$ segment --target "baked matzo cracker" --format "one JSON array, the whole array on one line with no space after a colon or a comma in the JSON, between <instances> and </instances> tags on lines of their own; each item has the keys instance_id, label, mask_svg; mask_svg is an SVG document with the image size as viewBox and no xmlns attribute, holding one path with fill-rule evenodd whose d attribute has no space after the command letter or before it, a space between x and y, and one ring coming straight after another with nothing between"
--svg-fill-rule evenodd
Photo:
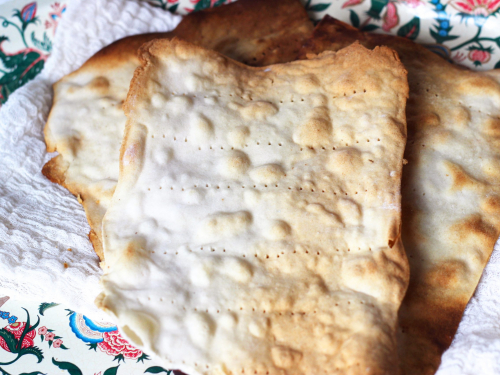
<instances>
[{"instance_id":1,"label":"baked matzo cracker","mask_svg":"<svg viewBox=\"0 0 500 375\"><path fill-rule=\"evenodd\" d=\"M398 309L407 286L408 267L400 239L400 182L406 133L404 109L408 91L406 72L393 51L384 47L370 51L357 44L336 53L328 52L308 60L260 68L248 67L208 50L174 39L153 41L142 47L142 67L136 71L124 108L128 118L121 154L120 175L113 201L104 218L105 263L99 307L115 315L124 333L137 345L163 359L169 368L179 368L188 374L396 374L398 366L395 335Z\"/></svg>"},{"instance_id":2,"label":"baked matzo cracker","mask_svg":"<svg viewBox=\"0 0 500 375\"><path fill-rule=\"evenodd\" d=\"M54 102L45 129L45 136L48 152L58 151L59 155L49 161L43 168L43 173L52 181L64 186L79 198L85 209L91 229L89 236L97 253L102 260L101 226L102 218L110 201L117 182L119 151L126 119L121 107L125 99L134 70L140 65L136 55L137 49L144 43L157 38L171 38L176 36L204 47L214 49L246 64L260 66L290 61L296 56L303 41L309 35L313 28L305 10L298 0L241 0L235 3L190 14L172 32L132 36L118 41L98 52L78 70L62 79L54 85Z\"/></svg>"},{"instance_id":3,"label":"baked matzo cracker","mask_svg":"<svg viewBox=\"0 0 500 375\"><path fill-rule=\"evenodd\" d=\"M409 289L400 310L399 344L402 370L406 374L433 374L439 365L443 351L451 344L466 305L474 291L500 232L500 72L481 73L464 70L445 61L425 48L407 40L391 36L363 33L328 16L317 27L303 53L316 53L327 50L337 50L357 41L369 48L384 44L397 51L408 72L410 95L407 106L408 138L405 156L408 162L403 172L403 243L409 259L411 274Z\"/></svg>"}]
</instances>

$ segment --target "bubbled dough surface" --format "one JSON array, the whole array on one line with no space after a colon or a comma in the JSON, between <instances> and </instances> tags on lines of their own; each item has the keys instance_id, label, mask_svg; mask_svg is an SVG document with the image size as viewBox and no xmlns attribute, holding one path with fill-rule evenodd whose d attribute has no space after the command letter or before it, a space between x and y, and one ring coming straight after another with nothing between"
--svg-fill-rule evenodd
<instances>
[{"instance_id":1,"label":"bubbled dough surface","mask_svg":"<svg viewBox=\"0 0 500 375\"><path fill-rule=\"evenodd\" d=\"M56 171L51 170L47 173L47 167L44 167L44 175L68 188L73 194L78 195L85 209L89 223L97 238L91 237L97 255L102 256L101 233L102 218L110 202L118 179L119 163L118 150L120 146L126 121L122 107L134 71L139 61L135 58L120 64L116 69L108 69L105 75L98 74L93 70L74 73L64 78L54 86L55 96L54 101L45 132L48 151L56 151L60 154L47 165L55 165ZM58 164L54 160L59 160Z\"/></svg>"},{"instance_id":2,"label":"bubbled dough surface","mask_svg":"<svg viewBox=\"0 0 500 375\"><path fill-rule=\"evenodd\" d=\"M408 267L399 238L400 216L400 180L406 131L404 113L407 92L406 73L391 50L382 48L370 51L358 45L306 61L253 69L184 42L163 40L146 44L142 50L143 67L136 71L125 106L128 122L122 151L120 179L111 206L104 219L105 257L103 289L97 305L117 316L121 328L134 343L161 357L169 368L179 368L190 374L301 374L310 373L377 374L398 372L395 339L396 314L407 285Z\"/></svg>"},{"instance_id":3,"label":"bubbled dough surface","mask_svg":"<svg viewBox=\"0 0 500 375\"><path fill-rule=\"evenodd\" d=\"M266 0L243 0L236 3L190 14L183 19L176 29L169 33L161 33L132 36L116 42L100 51L75 72L65 77L54 85L54 103L45 130L45 138L49 152L58 151L59 156L51 160L44 168L43 173L54 182L60 183L78 196L85 209L92 232L89 236L97 253L102 260L101 230L102 218L109 204L117 182L119 169L119 151L126 120L122 108L134 70L140 64L136 55L137 49L144 43L157 38L170 38L175 36L224 53L240 61L259 66L289 61L296 57L299 43L308 36L313 27L302 4L297 0L276 0L270 10Z\"/></svg>"},{"instance_id":4,"label":"bubbled dough surface","mask_svg":"<svg viewBox=\"0 0 500 375\"><path fill-rule=\"evenodd\" d=\"M406 344L405 362L409 369L408 374L420 374L419 366L426 366L428 373L434 373L440 361L439 354L450 345L467 303L473 294L500 233L500 83L484 74L464 71L444 62L439 65L431 57L428 64L407 64L412 92L407 109L409 133L406 155L408 161L403 178L403 239L410 263L412 278L407 296L401 310L402 339ZM423 352L426 359L419 365L414 362Z\"/></svg>"},{"instance_id":5,"label":"bubbled dough surface","mask_svg":"<svg viewBox=\"0 0 500 375\"><path fill-rule=\"evenodd\" d=\"M385 35L365 34L331 18L323 20L308 43L305 52L314 53L342 48L358 40L369 49L379 45L386 45L397 51L408 72L410 95L407 105L408 139L405 154L408 164L404 167L402 191L403 221L402 237L410 265L410 285L400 311L400 328L399 332L401 367L405 374L433 374L438 368L442 354L450 345L468 301L473 294L500 232L500 70L482 73L463 70L450 64L425 48L407 40Z\"/></svg>"}]
</instances>

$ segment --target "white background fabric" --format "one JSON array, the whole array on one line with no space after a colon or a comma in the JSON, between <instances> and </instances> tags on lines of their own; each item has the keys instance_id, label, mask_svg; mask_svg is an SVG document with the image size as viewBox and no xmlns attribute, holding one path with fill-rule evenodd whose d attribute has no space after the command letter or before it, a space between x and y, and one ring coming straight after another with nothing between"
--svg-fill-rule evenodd
<instances>
[{"instance_id":1,"label":"white background fabric","mask_svg":"<svg viewBox=\"0 0 500 375\"><path fill-rule=\"evenodd\" d=\"M102 315L92 303L99 292L98 283L101 271L98 264L98 260L87 237L89 229L83 209L74 197L65 189L47 180L41 173L42 165L55 155L47 155L43 135L43 129L52 101L51 85L63 76L75 70L97 51L113 41L132 34L172 30L181 18L141 1L131 0L73 0L68 3L67 10L58 27L54 41L54 49L41 74L35 79L13 93L7 102L0 110L0 294L25 299L30 298L50 302L62 302L72 309L98 317Z\"/></svg>"},{"instance_id":2,"label":"white background fabric","mask_svg":"<svg viewBox=\"0 0 500 375\"><path fill-rule=\"evenodd\" d=\"M52 100L51 84L77 68L87 59L104 46L124 36L140 33L171 30L181 19L139 0L72 0L59 25L54 42L54 49L42 73L33 81L16 91L0 110L0 295L51 302L61 302L70 308L90 315L95 318L104 316L92 304L99 291L98 281L101 273L96 256L87 237L89 229L82 207L67 190L47 180L41 173L42 166L53 156L46 153L43 137L43 129ZM469 304L452 346L444 355L438 375L475 374L500 374L500 250L498 243L475 295Z\"/></svg>"},{"instance_id":3,"label":"white background fabric","mask_svg":"<svg viewBox=\"0 0 500 375\"><path fill-rule=\"evenodd\" d=\"M450 348L443 356L438 375L456 375L460 374L473 375L500 375L500 241L496 242L495 248L489 262L484 271L480 282L473 297L468 304L457 333Z\"/></svg>"}]
</instances>

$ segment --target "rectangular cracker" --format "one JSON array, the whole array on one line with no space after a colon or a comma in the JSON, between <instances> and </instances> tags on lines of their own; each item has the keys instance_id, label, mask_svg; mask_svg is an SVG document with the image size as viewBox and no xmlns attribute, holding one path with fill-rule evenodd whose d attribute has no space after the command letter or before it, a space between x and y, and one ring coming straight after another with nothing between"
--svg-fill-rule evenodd
<instances>
[{"instance_id":1,"label":"rectangular cracker","mask_svg":"<svg viewBox=\"0 0 500 375\"><path fill-rule=\"evenodd\" d=\"M48 152L58 151L59 155L49 161L41 172L51 180L64 186L80 200L84 207L91 229L89 237L98 256L103 259L101 236L102 218L110 202L118 177L119 151L126 119L121 107L125 99L134 70L140 64L135 52L142 44L157 38L171 38L175 36L202 46L216 50L250 65L260 66L289 61L296 56L302 43L312 30L313 26L299 0L241 0L235 3L188 14L172 32L140 35L124 38L101 50L76 71L62 79L54 85L54 102L45 129L45 137Z\"/></svg>"},{"instance_id":2,"label":"rectangular cracker","mask_svg":"<svg viewBox=\"0 0 500 375\"><path fill-rule=\"evenodd\" d=\"M99 307L115 315L123 332L136 344L164 360L166 368L179 368L188 374L396 374L398 366L395 337L397 311L407 286L408 268L400 238L400 181L406 133L404 108L408 92L405 70L392 50L383 47L370 51L357 44L336 53L328 52L308 60L260 68L248 67L208 50L175 39L152 41L141 48L142 66L136 70L124 108L128 119L121 155L120 177L113 201L104 218L105 263Z\"/></svg>"},{"instance_id":3,"label":"rectangular cracker","mask_svg":"<svg viewBox=\"0 0 500 375\"><path fill-rule=\"evenodd\" d=\"M403 172L403 223L402 238L410 265L410 284L400 311L399 343L402 372L406 374L433 374L439 366L442 353L450 346L467 303L473 294L500 232L500 72L481 73L464 70L447 62L427 49L408 40L386 35L363 33L330 17L325 17L315 30L313 36L306 44L303 55L329 50L338 50L358 41L369 49L382 44L396 50L408 71L410 97L407 105L408 141L405 156L408 162Z\"/></svg>"}]
</instances>

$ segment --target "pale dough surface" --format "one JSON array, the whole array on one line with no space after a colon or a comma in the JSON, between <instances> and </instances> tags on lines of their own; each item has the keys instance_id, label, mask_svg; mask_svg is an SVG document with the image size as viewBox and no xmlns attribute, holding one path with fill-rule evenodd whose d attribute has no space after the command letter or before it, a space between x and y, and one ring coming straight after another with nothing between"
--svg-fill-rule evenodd
<instances>
[{"instance_id":1,"label":"pale dough surface","mask_svg":"<svg viewBox=\"0 0 500 375\"><path fill-rule=\"evenodd\" d=\"M405 39L390 36L364 33L331 18L325 18L318 26L303 53L337 50L357 41L369 48L384 44L397 51L408 72L410 95L407 106L408 138L405 156L408 162L403 172L403 225L402 238L410 265L410 285L400 311L399 345L402 371L407 374L433 374L438 368L442 354L450 345L467 303L473 294L500 232L500 72L481 73L464 70L445 61L425 48Z\"/></svg>"},{"instance_id":2,"label":"pale dough surface","mask_svg":"<svg viewBox=\"0 0 500 375\"><path fill-rule=\"evenodd\" d=\"M119 151L126 119L122 108L134 70L140 65L136 55L137 49L144 43L157 38L171 38L175 36L199 45L216 50L246 64L260 66L289 61L295 58L303 41L310 33L313 27L302 4L297 0L240 0L234 3L190 14L172 32L139 35L125 38L105 47L85 63L81 68L54 84L54 102L45 129L45 137L48 152L58 151L59 155L48 162L42 172L51 180L64 186L77 196L84 207L91 229L89 236L96 252L102 260L101 223L114 191L118 177Z\"/></svg>"},{"instance_id":3,"label":"pale dough surface","mask_svg":"<svg viewBox=\"0 0 500 375\"><path fill-rule=\"evenodd\" d=\"M398 366L396 343L397 312L408 282L408 265L400 239L400 182L406 133L405 106L408 90L405 69L393 51L384 47L370 51L357 44L336 53L328 52L308 60L260 68L247 67L214 52L175 39L152 41L141 48L142 67L136 71L124 108L129 119L121 152L119 183L103 223L105 251L103 290L97 305L116 316L122 331L137 345L163 359L167 368L179 368L189 374L396 374Z\"/></svg>"}]
</instances>

